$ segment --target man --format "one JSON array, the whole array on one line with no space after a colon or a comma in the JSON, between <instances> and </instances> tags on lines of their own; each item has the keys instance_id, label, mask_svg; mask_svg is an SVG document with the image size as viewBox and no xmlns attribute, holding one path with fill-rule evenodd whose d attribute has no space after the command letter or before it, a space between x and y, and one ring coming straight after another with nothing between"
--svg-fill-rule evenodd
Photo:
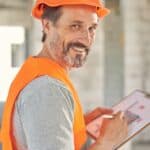
<instances>
[{"instance_id":1,"label":"man","mask_svg":"<svg viewBox=\"0 0 150 150\"><path fill-rule=\"evenodd\" d=\"M41 20L43 31L43 48L37 56L29 57L20 70L12 84L9 93L4 112L2 125L1 138L4 150L52 150L81 150L87 139L83 114L79 99L75 90L68 76L68 71L75 67L80 67L84 64L94 39L97 26L100 18L104 17L108 13L108 9L104 8L101 2L97 0L66 0L62 1L58 0L53 1L49 0L37 0L32 12L33 16ZM127 134L127 124L121 112L115 114L113 119L103 119L103 134L98 138L96 142L89 147L88 150L111 150L125 138ZM110 113L110 110L101 109L106 113Z\"/></svg>"}]
</instances>

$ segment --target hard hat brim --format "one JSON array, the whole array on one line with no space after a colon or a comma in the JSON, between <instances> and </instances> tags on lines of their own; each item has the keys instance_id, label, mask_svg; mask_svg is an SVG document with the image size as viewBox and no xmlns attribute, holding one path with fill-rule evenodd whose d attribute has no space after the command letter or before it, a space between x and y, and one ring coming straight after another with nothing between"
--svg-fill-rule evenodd
<instances>
[{"instance_id":1,"label":"hard hat brim","mask_svg":"<svg viewBox=\"0 0 150 150\"><path fill-rule=\"evenodd\" d=\"M95 11L100 19L104 18L106 16L110 13L110 10L104 7L103 4L94 2L94 1L89 0L81 1L83 0L79 1L72 1L70 0L68 3L68 0L62 0L64 1L60 0L62 1L58 0L60 1L57 0L49 2L49 0L44 0L44 3L43 0L37 0L36 4L35 5L32 10L32 16L38 19L41 19L42 13L43 15L44 5L46 5L51 7L55 7L67 5L85 5L92 6L96 8Z\"/></svg>"}]
</instances>

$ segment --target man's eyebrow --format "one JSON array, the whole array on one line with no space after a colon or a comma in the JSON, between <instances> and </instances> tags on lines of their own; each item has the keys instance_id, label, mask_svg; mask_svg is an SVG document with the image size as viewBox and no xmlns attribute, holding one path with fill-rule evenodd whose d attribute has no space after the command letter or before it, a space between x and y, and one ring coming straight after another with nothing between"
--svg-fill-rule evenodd
<instances>
[{"instance_id":1,"label":"man's eyebrow","mask_svg":"<svg viewBox=\"0 0 150 150\"><path fill-rule=\"evenodd\" d=\"M79 20L75 20L73 21L72 22L72 23L83 24L85 23ZM93 23L92 26L98 26L98 23Z\"/></svg>"},{"instance_id":2,"label":"man's eyebrow","mask_svg":"<svg viewBox=\"0 0 150 150\"><path fill-rule=\"evenodd\" d=\"M91 25L97 27L98 25L98 23L94 23Z\"/></svg>"},{"instance_id":3,"label":"man's eyebrow","mask_svg":"<svg viewBox=\"0 0 150 150\"><path fill-rule=\"evenodd\" d=\"M72 21L72 23L83 24L83 22L79 20L76 20Z\"/></svg>"}]
</instances>

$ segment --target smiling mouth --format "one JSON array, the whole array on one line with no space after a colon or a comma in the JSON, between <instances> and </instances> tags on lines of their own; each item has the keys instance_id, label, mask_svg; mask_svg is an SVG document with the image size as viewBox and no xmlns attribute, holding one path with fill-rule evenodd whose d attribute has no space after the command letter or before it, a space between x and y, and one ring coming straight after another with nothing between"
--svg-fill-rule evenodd
<instances>
[{"instance_id":1,"label":"smiling mouth","mask_svg":"<svg viewBox=\"0 0 150 150\"><path fill-rule=\"evenodd\" d=\"M72 47L72 48L75 52L82 53L87 53L87 50L85 48L77 47Z\"/></svg>"},{"instance_id":2,"label":"smiling mouth","mask_svg":"<svg viewBox=\"0 0 150 150\"><path fill-rule=\"evenodd\" d=\"M69 50L73 52L72 53L74 52L75 53L83 55L83 54L88 55L88 54L90 50L90 48L83 44L79 42L71 42L67 44L66 51L65 50L66 54L68 50L69 52Z\"/></svg>"}]
</instances>

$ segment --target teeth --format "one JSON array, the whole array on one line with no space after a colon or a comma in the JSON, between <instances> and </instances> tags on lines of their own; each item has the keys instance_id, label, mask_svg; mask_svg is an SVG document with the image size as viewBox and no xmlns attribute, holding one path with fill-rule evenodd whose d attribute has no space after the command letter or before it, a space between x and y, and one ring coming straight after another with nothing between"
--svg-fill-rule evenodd
<instances>
[{"instance_id":1,"label":"teeth","mask_svg":"<svg viewBox=\"0 0 150 150\"><path fill-rule=\"evenodd\" d=\"M74 48L75 50L80 52L84 52L86 50L83 48Z\"/></svg>"}]
</instances>

